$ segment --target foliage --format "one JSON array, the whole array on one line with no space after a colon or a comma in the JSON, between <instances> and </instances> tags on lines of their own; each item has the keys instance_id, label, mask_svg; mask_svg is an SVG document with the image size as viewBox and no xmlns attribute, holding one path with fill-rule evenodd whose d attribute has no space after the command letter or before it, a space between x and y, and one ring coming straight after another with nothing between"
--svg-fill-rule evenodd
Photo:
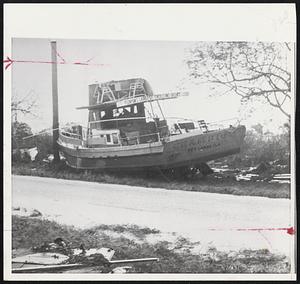
<instances>
[{"instance_id":1,"label":"foliage","mask_svg":"<svg viewBox=\"0 0 300 284\"><path fill-rule=\"evenodd\" d=\"M186 62L189 69L189 76L199 82L208 82L213 84L213 88L217 87L217 91L222 94L233 93L241 97L241 102L249 102L258 99L268 103L279 110L289 119L290 115L286 108L291 98L291 71L288 67L291 61L291 48L288 43L244 42L200 42L194 47L190 49L190 57Z\"/></svg>"},{"instance_id":2,"label":"foliage","mask_svg":"<svg viewBox=\"0 0 300 284\"><path fill-rule=\"evenodd\" d=\"M32 135L32 131L29 125L25 123L16 121L17 122L13 122L11 126L11 135L12 149L22 148L26 145L26 141L22 138Z\"/></svg>"},{"instance_id":3,"label":"foliage","mask_svg":"<svg viewBox=\"0 0 300 284\"><path fill-rule=\"evenodd\" d=\"M86 248L101 247L111 247L116 251L114 259L123 259L153 257L157 257L161 261L154 263L141 263L132 265L134 273L289 273L290 269L290 265L287 259L284 255L274 254L265 249L259 250L243 250L235 252L223 252L211 247L206 253L198 254L193 254L188 250L178 250L178 246L183 247L193 247L194 244L185 238L181 238L174 244L167 241L160 241L154 244L148 243L146 238L141 244L123 236L115 237L106 234L101 228L97 227L81 230L70 226L60 225L55 222L36 218L32 218L12 216L12 245L14 250L30 249L31 247L40 245L46 242L50 242L59 236L68 242L70 242L73 247L77 247L84 243ZM145 230L139 233L139 227L136 226L132 232L136 232L138 235L145 234ZM117 227L112 226L107 225L113 232ZM147 231L149 236L154 229L150 229ZM126 231L129 228L126 225L122 231ZM122 226L118 225L117 233Z\"/></svg>"},{"instance_id":4,"label":"foliage","mask_svg":"<svg viewBox=\"0 0 300 284\"><path fill-rule=\"evenodd\" d=\"M255 166L258 164L263 162L280 164L281 166L285 166L285 172L288 173L290 172L290 124L286 122L281 128L281 132L278 134L274 134L270 132L264 132L263 126L260 124L253 125L251 129L247 130L245 140L242 147L241 154L230 157L224 158L225 162L230 166L239 167Z\"/></svg>"},{"instance_id":5,"label":"foliage","mask_svg":"<svg viewBox=\"0 0 300 284\"><path fill-rule=\"evenodd\" d=\"M12 147L13 151L12 153L13 157L13 162L20 162L24 159L21 158L20 149L37 147L38 153L35 160L42 160L48 156L48 155L53 153L52 144L52 135L49 134L42 130L40 135L31 136L33 134L31 129L29 125L25 123L16 121L12 123L11 134Z\"/></svg>"},{"instance_id":6,"label":"foliage","mask_svg":"<svg viewBox=\"0 0 300 284\"><path fill-rule=\"evenodd\" d=\"M15 91L12 97L11 104L11 111L12 119L14 118L15 121L18 121L18 114L35 116L34 112L35 112L37 105L37 98L33 90L32 90L25 95L26 96L20 97Z\"/></svg>"},{"instance_id":7,"label":"foliage","mask_svg":"<svg viewBox=\"0 0 300 284\"><path fill-rule=\"evenodd\" d=\"M38 135L33 139L36 146L38 150L38 154L36 158L37 161L40 161L48 157L49 154L53 154L53 145L52 140L53 142L52 135L51 135L47 133L43 133L42 135ZM42 130L41 132L43 132Z\"/></svg>"}]
</instances>

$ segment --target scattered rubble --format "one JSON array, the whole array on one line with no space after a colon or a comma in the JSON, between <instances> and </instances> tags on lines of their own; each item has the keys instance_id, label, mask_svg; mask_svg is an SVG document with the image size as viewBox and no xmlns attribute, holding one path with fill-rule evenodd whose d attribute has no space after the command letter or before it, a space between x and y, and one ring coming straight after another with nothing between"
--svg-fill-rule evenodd
<instances>
[{"instance_id":1,"label":"scattered rubble","mask_svg":"<svg viewBox=\"0 0 300 284\"><path fill-rule=\"evenodd\" d=\"M242 169L229 168L227 165L222 165L219 163L214 164L214 166L218 165L220 167L211 167L214 172L213 176L218 179L227 178L232 178L238 181L266 182L275 183L290 183L290 173L281 173L287 170L287 165L281 165L278 161L274 161L269 163L263 162L254 167L250 167Z\"/></svg>"},{"instance_id":2,"label":"scattered rubble","mask_svg":"<svg viewBox=\"0 0 300 284\"><path fill-rule=\"evenodd\" d=\"M49 154L47 157L42 160L44 162L49 164L50 163L54 160L54 155L53 154ZM60 152L60 160L65 160L65 158Z\"/></svg>"},{"instance_id":3,"label":"scattered rubble","mask_svg":"<svg viewBox=\"0 0 300 284\"><path fill-rule=\"evenodd\" d=\"M272 181L271 179L270 183L290 183L290 174L277 174L275 176L274 174Z\"/></svg>"},{"instance_id":4,"label":"scattered rubble","mask_svg":"<svg viewBox=\"0 0 300 284\"><path fill-rule=\"evenodd\" d=\"M130 266L110 267L113 265L128 263L134 263L160 261L158 258L145 258L135 259L113 260L112 259L115 252L112 248L96 248L86 249L83 243L79 248L71 248L71 244L59 237L50 243L44 243L43 245L32 248L33 254L29 254L12 258L13 272L17 273L36 272L55 272L61 270L67 270L87 267L95 267L99 273L127 273L133 268Z\"/></svg>"},{"instance_id":5,"label":"scattered rubble","mask_svg":"<svg viewBox=\"0 0 300 284\"><path fill-rule=\"evenodd\" d=\"M31 161L34 161L38 153L37 147L32 148L28 149L27 148L27 153L30 155Z\"/></svg>"},{"instance_id":6,"label":"scattered rubble","mask_svg":"<svg viewBox=\"0 0 300 284\"><path fill-rule=\"evenodd\" d=\"M53 161L54 157L54 156L55 155L51 154L46 157L48 158L43 159L43 162L47 163L51 163Z\"/></svg>"},{"instance_id":7,"label":"scattered rubble","mask_svg":"<svg viewBox=\"0 0 300 284\"><path fill-rule=\"evenodd\" d=\"M38 153L37 147L35 147L33 148L15 149L12 152L13 159L22 160L20 161L26 162L35 161L36 157Z\"/></svg>"},{"instance_id":8,"label":"scattered rubble","mask_svg":"<svg viewBox=\"0 0 300 284\"><path fill-rule=\"evenodd\" d=\"M112 270L110 273L115 274L124 274L129 272L132 268L131 266L125 266L121 267L117 267L113 269Z\"/></svg>"},{"instance_id":9,"label":"scattered rubble","mask_svg":"<svg viewBox=\"0 0 300 284\"><path fill-rule=\"evenodd\" d=\"M21 207L12 207L13 215L16 215L26 217L41 217L42 215L42 213L41 212L37 210L32 208L28 209Z\"/></svg>"}]
</instances>

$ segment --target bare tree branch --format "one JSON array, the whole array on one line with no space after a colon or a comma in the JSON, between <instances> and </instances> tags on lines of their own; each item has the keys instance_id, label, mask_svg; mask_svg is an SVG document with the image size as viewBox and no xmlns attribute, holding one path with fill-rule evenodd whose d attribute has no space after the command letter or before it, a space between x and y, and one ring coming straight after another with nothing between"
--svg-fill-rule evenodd
<instances>
[{"instance_id":1,"label":"bare tree branch","mask_svg":"<svg viewBox=\"0 0 300 284\"><path fill-rule=\"evenodd\" d=\"M35 95L34 95L32 90L29 92L24 96L20 99L16 93L13 95L11 103L11 112L13 116L17 116L18 113L23 113L21 114L27 115L29 114L33 116L37 117L37 116L34 112L37 106L37 100Z\"/></svg>"},{"instance_id":2,"label":"bare tree branch","mask_svg":"<svg viewBox=\"0 0 300 284\"><path fill-rule=\"evenodd\" d=\"M214 43L201 43L193 49L191 49L192 59L188 60L188 67L191 71L190 75L197 80L213 84L226 86L229 90L223 93L231 92L241 97L242 101L250 101L250 99L263 98L272 106L280 110L286 116L290 116L283 108L291 98L291 72L286 69L287 64L287 57L290 56L290 48L286 42L286 48L282 45L278 43L267 43L259 42L255 43L239 42L218 42ZM275 96L272 102L270 96Z\"/></svg>"},{"instance_id":3,"label":"bare tree branch","mask_svg":"<svg viewBox=\"0 0 300 284\"><path fill-rule=\"evenodd\" d=\"M291 51L291 49L286 41L285 44L289 51Z\"/></svg>"}]
</instances>

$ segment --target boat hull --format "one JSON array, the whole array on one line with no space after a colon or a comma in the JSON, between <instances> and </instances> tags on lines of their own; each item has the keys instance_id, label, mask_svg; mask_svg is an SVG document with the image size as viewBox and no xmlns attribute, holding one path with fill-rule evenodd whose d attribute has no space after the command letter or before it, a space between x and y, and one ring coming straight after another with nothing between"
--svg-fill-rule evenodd
<instances>
[{"instance_id":1,"label":"boat hull","mask_svg":"<svg viewBox=\"0 0 300 284\"><path fill-rule=\"evenodd\" d=\"M196 131L169 137L167 141L128 146L105 148L77 148L71 147L59 140L58 143L61 151L65 157L68 165L74 168L85 169L117 169L156 168L165 169L181 167L194 167L202 163L234 154L239 153L245 136L245 126L231 127L226 129L204 133Z\"/></svg>"}]
</instances>

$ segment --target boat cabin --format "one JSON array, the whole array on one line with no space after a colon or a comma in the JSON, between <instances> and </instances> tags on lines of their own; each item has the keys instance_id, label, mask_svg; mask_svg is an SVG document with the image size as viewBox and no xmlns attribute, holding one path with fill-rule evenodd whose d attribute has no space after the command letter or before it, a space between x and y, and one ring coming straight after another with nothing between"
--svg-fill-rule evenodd
<instances>
[{"instance_id":1,"label":"boat cabin","mask_svg":"<svg viewBox=\"0 0 300 284\"><path fill-rule=\"evenodd\" d=\"M169 129L159 104L159 100L176 98L182 95L188 95L180 92L160 94L154 94L150 85L145 79L139 78L132 79L106 82L89 85L89 105L76 109L87 109L89 113L88 116L88 126L86 132L82 130L75 134L86 138L83 146L92 148L97 147L101 147L122 146L156 142L170 135ZM156 102L161 113L161 119L154 113L152 103Z\"/></svg>"}]
</instances>

